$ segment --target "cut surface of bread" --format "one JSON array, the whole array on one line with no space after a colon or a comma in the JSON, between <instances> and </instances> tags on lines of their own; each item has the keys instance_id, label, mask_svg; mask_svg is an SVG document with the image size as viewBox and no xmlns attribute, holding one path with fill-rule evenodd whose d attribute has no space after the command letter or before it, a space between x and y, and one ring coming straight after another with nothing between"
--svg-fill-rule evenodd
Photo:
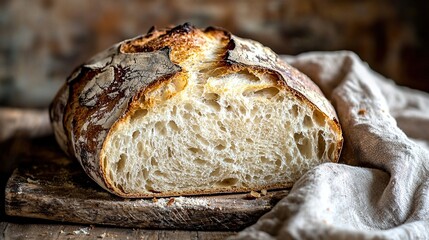
<instances>
[{"instance_id":1,"label":"cut surface of bread","mask_svg":"<svg viewBox=\"0 0 429 240\"><path fill-rule=\"evenodd\" d=\"M95 58L78 70L69 82L68 93L59 93L51 108L54 129L60 145L79 160L87 173L103 187L118 195L126 197L148 197L222 193L289 187L311 168L321 163L338 161L342 143L341 130L332 107L319 90L307 77L280 60L272 51L255 42L238 38L223 30L212 28L201 30L185 24L172 29L153 31L146 35L119 44Z\"/></svg>"}]
</instances>

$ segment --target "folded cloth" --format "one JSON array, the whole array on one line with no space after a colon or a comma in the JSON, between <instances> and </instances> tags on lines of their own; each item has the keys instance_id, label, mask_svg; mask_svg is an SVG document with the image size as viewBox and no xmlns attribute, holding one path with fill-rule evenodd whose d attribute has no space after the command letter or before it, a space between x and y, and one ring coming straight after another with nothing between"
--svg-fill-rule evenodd
<instances>
[{"instance_id":1,"label":"folded cloth","mask_svg":"<svg viewBox=\"0 0 429 240\"><path fill-rule=\"evenodd\" d=\"M411 239L429 239L429 94L398 86L373 71L357 56L350 52L335 52L331 53L309 53L293 57L284 56L285 60L306 74L316 82L325 94L334 104L342 127L345 141L340 164L330 163L322 164L306 173L294 186L289 195L280 201L271 211L260 218L256 224L247 228L230 239Z\"/></svg>"}]
</instances>

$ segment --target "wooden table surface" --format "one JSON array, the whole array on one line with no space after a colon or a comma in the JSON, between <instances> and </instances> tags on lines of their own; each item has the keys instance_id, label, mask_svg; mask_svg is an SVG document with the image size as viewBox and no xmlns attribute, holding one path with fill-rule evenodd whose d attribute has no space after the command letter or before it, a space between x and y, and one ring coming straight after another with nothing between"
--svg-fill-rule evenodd
<instances>
[{"instance_id":1,"label":"wooden table surface","mask_svg":"<svg viewBox=\"0 0 429 240\"><path fill-rule=\"evenodd\" d=\"M6 216L4 211L5 199L4 193L6 182L14 169L24 163L18 161L30 151L34 151L34 147L38 148L36 143L54 144L51 137L47 138L32 140L14 139L0 144L0 236L0 240L19 239L25 239L44 240L55 239L59 240L68 239L224 239L236 233L229 231L188 231L166 230L149 230L137 228L125 228L88 225L65 223L61 223L45 220Z\"/></svg>"},{"instance_id":2,"label":"wooden table surface","mask_svg":"<svg viewBox=\"0 0 429 240\"><path fill-rule=\"evenodd\" d=\"M157 230L150 230L127 228L115 228L99 226L87 225L58 224L56 223L37 223L37 220L23 222L19 221L9 221L5 222L0 222L0 239L9 240L22 239L47 240L54 239L58 240L79 239L146 239L150 240L167 239L191 239L195 240L200 239L208 239L212 240L223 239L235 234L234 232L196 231Z\"/></svg>"}]
</instances>

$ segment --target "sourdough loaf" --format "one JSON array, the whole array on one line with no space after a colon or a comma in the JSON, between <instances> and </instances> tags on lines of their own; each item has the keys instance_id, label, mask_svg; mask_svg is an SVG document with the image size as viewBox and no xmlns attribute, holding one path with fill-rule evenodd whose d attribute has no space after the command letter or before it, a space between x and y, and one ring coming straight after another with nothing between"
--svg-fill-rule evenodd
<instances>
[{"instance_id":1,"label":"sourdough loaf","mask_svg":"<svg viewBox=\"0 0 429 240\"><path fill-rule=\"evenodd\" d=\"M343 141L341 130L334 109L318 88L309 78L284 62L271 50L254 41L237 37L224 30L212 27L202 30L185 23L174 28L159 30L151 29L146 35L122 42L99 54L75 70L55 97L50 110L51 119L57 141L63 150L78 160L87 174L101 186L111 192L123 197L151 197L238 192L289 187L307 170L321 163L338 161Z\"/></svg>"}]
</instances>

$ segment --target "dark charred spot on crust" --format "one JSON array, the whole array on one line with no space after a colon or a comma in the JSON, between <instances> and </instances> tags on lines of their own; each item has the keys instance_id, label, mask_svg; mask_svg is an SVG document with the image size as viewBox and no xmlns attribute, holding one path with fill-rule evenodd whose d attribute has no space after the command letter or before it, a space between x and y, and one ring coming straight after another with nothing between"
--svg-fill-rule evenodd
<instances>
[{"instance_id":1,"label":"dark charred spot on crust","mask_svg":"<svg viewBox=\"0 0 429 240\"><path fill-rule=\"evenodd\" d=\"M188 22L185 23L177 26L169 30L168 29L166 34L184 33L189 33L196 29L195 26L194 26Z\"/></svg>"},{"instance_id":2,"label":"dark charred spot on crust","mask_svg":"<svg viewBox=\"0 0 429 240\"><path fill-rule=\"evenodd\" d=\"M230 51L234 50L236 48L236 44L234 40L231 38L229 38L229 40L225 48L226 50L223 56L222 57L223 61L226 67L227 66L231 66L235 64L238 64L234 61L230 60Z\"/></svg>"},{"instance_id":3,"label":"dark charred spot on crust","mask_svg":"<svg viewBox=\"0 0 429 240\"><path fill-rule=\"evenodd\" d=\"M126 53L130 53L145 52L152 52L156 50L153 46L141 45L135 44L131 42L129 42L127 48Z\"/></svg>"},{"instance_id":4,"label":"dark charred spot on crust","mask_svg":"<svg viewBox=\"0 0 429 240\"><path fill-rule=\"evenodd\" d=\"M86 150L85 152L85 148L84 150L80 152L80 157L82 160L83 161L87 160L88 159L87 152Z\"/></svg>"},{"instance_id":5,"label":"dark charred spot on crust","mask_svg":"<svg viewBox=\"0 0 429 240\"><path fill-rule=\"evenodd\" d=\"M231 38L228 43L226 47L227 50L230 51L235 49L236 48L236 44L234 40Z\"/></svg>"},{"instance_id":6,"label":"dark charred spot on crust","mask_svg":"<svg viewBox=\"0 0 429 240\"><path fill-rule=\"evenodd\" d=\"M168 56L170 56L171 51L171 47L167 46L164 47L159 50L159 51L163 52ZM180 68L180 66L176 64L175 65Z\"/></svg>"},{"instance_id":7,"label":"dark charred spot on crust","mask_svg":"<svg viewBox=\"0 0 429 240\"><path fill-rule=\"evenodd\" d=\"M75 79L79 79L85 72L86 68L82 65L81 65L77 67L76 67L68 77L67 76L66 83L69 84L75 80Z\"/></svg>"},{"instance_id":8,"label":"dark charred spot on crust","mask_svg":"<svg viewBox=\"0 0 429 240\"><path fill-rule=\"evenodd\" d=\"M159 31L154 28L149 30L148 34L132 40L126 42L122 44L120 48L123 53L149 52L157 51L165 47L174 47L175 42L186 41L190 41L181 39L181 37L192 34L191 33L197 29L189 23L185 23L185 24L177 26L176 27L164 30L159 30Z\"/></svg>"},{"instance_id":9,"label":"dark charred spot on crust","mask_svg":"<svg viewBox=\"0 0 429 240\"><path fill-rule=\"evenodd\" d=\"M82 67L81 73L78 78L77 76L75 79L77 80L69 83L71 85L80 84L85 81L85 85L90 81L96 76L103 71L100 69L91 69L84 67ZM84 100L80 95L79 98L79 103L82 107L83 106L85 105ZM73 93L71 92L70 91L69 97L71 97Z\"/></svg>"},{"instance_id":10,"label":"dark charred spot on crust","mask_svg":"<svg viewBox=\"0 0 429 240\"><path fill-rule=\"evenodd\" d=\"M220 27L216 27L210 26L203 30L204 33L221 33L221 34L229 39L231 39L231 33L225 29Z\"/></svg>"},{"instance_id":11,"label":"dark charred spot on crust","mask_svg":"<svg viewBox=\"0 0 429 240\"><path fill-rule=\"evenodd\" d=\"M148 35L155 31L155 26L153 26L148 30L147 35Z\"/></svg>"}]
</instances>

